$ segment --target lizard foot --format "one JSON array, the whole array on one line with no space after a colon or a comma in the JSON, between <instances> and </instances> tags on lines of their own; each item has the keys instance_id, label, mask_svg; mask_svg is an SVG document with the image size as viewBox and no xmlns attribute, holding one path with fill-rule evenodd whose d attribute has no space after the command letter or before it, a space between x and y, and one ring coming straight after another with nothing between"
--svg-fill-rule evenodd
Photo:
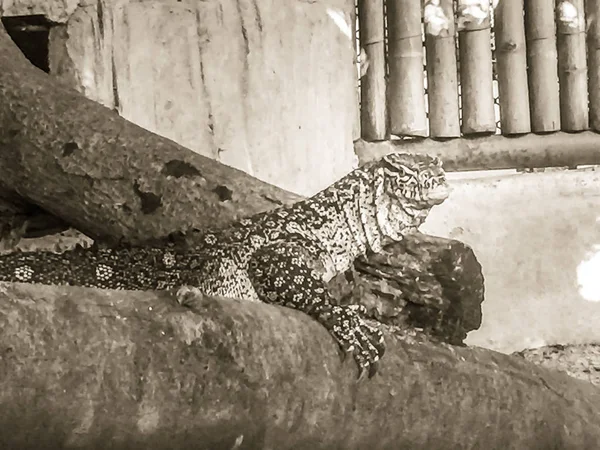
<instances>
[{"instance_id":1,"label":"lizard foot","mask_svg":"<svg viewBox=\"0 0 600 450\"><path fill-rule=\"evenodd\" d=\"M343 358L347 353L352 353L359 368L358 380L362 380L367 373L369 378L375 375L378 369L378 362L385 352L383 335L379 329L366 323L361 317L366 311L363 305L350 305L344 306L328 305L315 314L315 318L328 330L337 341L343 352Z\"/></svg>"},{"instance_id":2,"label":"lizard foot","mask_svg":"<svg viewBox=\"0 0 600 450\"><path fill-rule=\"evenodd\" d=\"M306 248L310 248L311 242L278 243L264 247L254 253L248 264L248 273L258 297L263 301L299 310L314 318L326 328L339 344L344 356L351 352L359 368L359 380L367 374L371 377L378 371L378 361L384 352L383 335L378 329L366 323L360 316L366 312L364 307L360 305L339 306L333 304L334 300L328 290L323 280L323 275L315 269L313 260L306 255Z\"/></svg>"},{"instance_id":3,"label":"lizard foot","mask_svg":"<svg viewBox=\"0 0 600 450\"><path fill-rule=\"evenodd\" d=\"M176 294L176 298L179 304L188 308L192 308L204 299L204 294L197 288L190 286L182 286L177 290Z\"/></svg>"}]
</instances>

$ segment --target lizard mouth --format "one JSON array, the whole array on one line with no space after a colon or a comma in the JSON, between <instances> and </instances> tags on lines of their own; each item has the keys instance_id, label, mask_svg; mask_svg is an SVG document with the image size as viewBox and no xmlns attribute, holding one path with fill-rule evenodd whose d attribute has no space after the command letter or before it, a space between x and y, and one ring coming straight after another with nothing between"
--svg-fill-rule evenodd
<instances>
[{"instance_id":1,"label":"lizard mouth","mask_svg":"<svg viewBox=\"0 0 600 450\"><path fill-rule=\"evenodd\" d=\"M436 186L430 190L427 194L427 198L431 200L435 205L440 204L447 199L450 194L452 190L448 184L444 183Z\"/></svg>"}]
</instances>

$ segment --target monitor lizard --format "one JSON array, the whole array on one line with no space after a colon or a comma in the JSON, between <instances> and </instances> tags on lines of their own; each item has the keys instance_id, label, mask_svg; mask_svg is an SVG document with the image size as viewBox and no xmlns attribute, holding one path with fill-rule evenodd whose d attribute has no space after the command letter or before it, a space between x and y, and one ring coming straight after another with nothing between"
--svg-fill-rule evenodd
<instances>
[{"instance_id":1,"label":"monitor lizard","mask_svg":"<svg viewBox=\"0 0 600 450\"><path fill-rule=\"evenodd\" d=\"M393 153L358 168L312 197L294 204L244 218L220 230L209 231L195 230L199 244L185 248L131 247L76 249L60 254L49 252L14 253L0 256L0 281L24 282L54 285L74 285L111 289L143 290L158 289L178 289L178 300L184 304L197 295L214 295L276 304L302 311L320 322L333 336L345 354L352 353L359 367L359 379L367 372L371 376L376 372L379 358L385 353L382 332L363 320L364 308L358 305L335 305L325 283L351 267L356 258L369 252L381 252L386 243L401 240L405 234L417 228L424 220L432 207L444 201L448 195L448 185L439 159L424 155Z\"/></svg>"}]
</instances>

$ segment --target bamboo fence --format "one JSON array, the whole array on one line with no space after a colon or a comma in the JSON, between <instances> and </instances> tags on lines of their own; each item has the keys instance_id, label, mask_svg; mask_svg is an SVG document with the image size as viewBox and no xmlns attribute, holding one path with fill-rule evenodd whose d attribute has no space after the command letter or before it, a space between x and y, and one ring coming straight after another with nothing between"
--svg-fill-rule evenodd
<instances>
[{"instance_id":1,"label":"bamboo fence","mask_svg":"<svg viewBox=\"0 0 600 450\"><path fill-rule=\"evenodd\" d=\"M361 47L364 49L369 62L369 68L361 80L361 127L362 137L368 140L382 140L388 138L387 126L386 87L386 74L384 28L384 5L383 0L370 0L359 2L358 12Z\"/></svg>"},{"instance_id":2,"label":"bamboo fence","mask_svg":"<svg viewBox=\"0 0 600 450\"><path fill-rule=\"evenodd\" d=\"M600 131L600 0L497 0L493 7L488 0L426 0L422 2L411 0L358 0L358 37L370 60L369 70L361 81L360 134L364 141L371 142L393 139L426 138L438 139L480 137L499 134L510 137L533 133Z\"/></svg>"},{"instance_id":3,"label":"bamboo fence","mask_svg":"<svg viewBox=\"0 0 600 450\"><path fill-rule=\"evenodd\" d=\"M588 18L587 39L587 56L589 92L589 98L590 128L593 130L600 130L600 27L598 23L600 16L600 0L589 0L585 2L585 13Z\"/></svg>"}]
</instances>

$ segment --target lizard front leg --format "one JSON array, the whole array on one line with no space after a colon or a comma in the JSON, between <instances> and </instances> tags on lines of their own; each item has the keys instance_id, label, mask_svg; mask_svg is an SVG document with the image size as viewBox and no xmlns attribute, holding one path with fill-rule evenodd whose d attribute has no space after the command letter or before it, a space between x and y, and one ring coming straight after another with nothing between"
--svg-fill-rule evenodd
<instances>
[{"instance_id":1,"label":"lizard front leg","mask_svg":"<svg viewBox=\"0 0 600 450\"><path fill-rule=\"evenodd\" d=\"M357 305L341 306L333 304L333 300L317 270L313 267L305 249L300 243L282 243L264 247L256 251L251 257L248 263L248 275L258 296L262 301L296 309L308 314L324 326L336 340L344 353L352 353L359 368L359 379L368 373L370 378L376 373L379 360L385 350L382 332L365 322L360 315L365 313L364 307Z\"/></svg>"}]
</instances>

